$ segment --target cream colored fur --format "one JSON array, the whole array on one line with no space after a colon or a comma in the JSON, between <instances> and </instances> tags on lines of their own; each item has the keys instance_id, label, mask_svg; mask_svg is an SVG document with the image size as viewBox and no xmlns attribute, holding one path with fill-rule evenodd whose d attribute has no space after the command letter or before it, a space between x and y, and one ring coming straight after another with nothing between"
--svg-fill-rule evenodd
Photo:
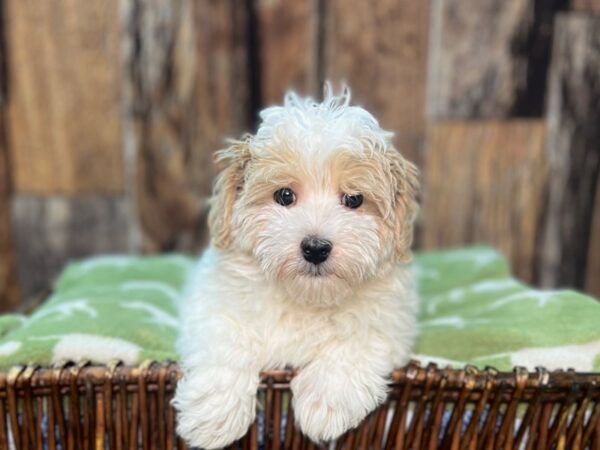
<instances>
[{"instance_id":1,"label":"cream colored fur","mask_svg":"<svg viewBox=\"0 0 600 450\"><path fill-rule=\"evenodd\" d=\"M356 425L385 399L387 381L393 367L406 364L414 340L417 300L409 266L413 222L416 212L417 170L392 147L392 134L381 129L375 119L364 109L349 105L349 90L336 97L328 91L322 104L287 93L284 105L267 108L261 114L262 121L255 136L248 136L217 153L221 172L216 184L209 220L213 244L202 255L189 281L181 309L181 329L178 344L184 376L177 388L174 404L178 412L178 433L192 445L209 449L222 447L243 436L255 418L257 387L261 370L294 366L300 371L291 384L296 421L305 434L316 441L329 441ZM317 268L303 259L299 244L306 235L317 235L333 242L332 254ZM296 203L286 207L274 202L274 192L287 186L296 193ZM357 209L346 208L341 201L343 193L364 195L364 203Z\"/></svg>"}]
</instances>

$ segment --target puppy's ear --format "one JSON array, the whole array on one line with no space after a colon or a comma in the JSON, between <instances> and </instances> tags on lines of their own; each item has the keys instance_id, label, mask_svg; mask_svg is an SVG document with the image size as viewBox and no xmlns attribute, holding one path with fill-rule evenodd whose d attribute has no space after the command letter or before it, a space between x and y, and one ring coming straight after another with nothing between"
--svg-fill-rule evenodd
<instances>
[{"instance_id":1,"label":"puppy's ear","mask_svg":"<svg viewBox=\"0 0 600 450\"><path fill-rule=\"evenodd\" d=\"M231 236L233 208L237 196L243 185L245 170L250 157L249 143L253 136L247 135L240 141L231 141L228 148L218 151L215 156L217 166L220 171L215 184L210 204L208 223L213 245L218 248L227 248L231 243Z\"/></svg>"},{"instance_id":2,"label":"puppy's ear","mask_svg":"<svg viewBox=\"0 0 600 450\"><path fill-rule=\"evenodd\" d=\"M394 148L390 148L389 151L390 166L394 185L394 213L396 246L395 250L398 261L409 262L412 258L411 246L413 239L414 224L418 211L418 206L417 197L419 189L419 172L415 165L407 160Z\"/></svg>"}]
</instances>

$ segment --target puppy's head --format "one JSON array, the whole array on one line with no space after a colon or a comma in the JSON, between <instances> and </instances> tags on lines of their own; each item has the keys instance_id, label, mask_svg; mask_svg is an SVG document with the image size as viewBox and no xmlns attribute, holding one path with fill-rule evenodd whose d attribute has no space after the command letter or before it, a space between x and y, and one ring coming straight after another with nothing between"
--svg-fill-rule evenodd
<instances>
[{"instance_id":1,"label":"puppy's head","mask_svg":"<svg viewBox=\"0 0 600 450\"><path fill-rule=\"evenodd\" d=\"M414 218L417 210L415 197L418 186L416 168L402 157L391 143L392 134L381 129L371 114L359 107L349 105L350 95L346 89L340 96L327 95L322 103L300 98L292 93L287 94L284 105L265 109L261 114L262 122L256 134L231 143L230 147L217 153L217 160L222 169L216 184L209 220L213 243L218 248L251 254L268 278L288 292L291 299L325 305L341 302L360 285L389 271L394 264L409 261Z\"/></svg>"}]
</instances>

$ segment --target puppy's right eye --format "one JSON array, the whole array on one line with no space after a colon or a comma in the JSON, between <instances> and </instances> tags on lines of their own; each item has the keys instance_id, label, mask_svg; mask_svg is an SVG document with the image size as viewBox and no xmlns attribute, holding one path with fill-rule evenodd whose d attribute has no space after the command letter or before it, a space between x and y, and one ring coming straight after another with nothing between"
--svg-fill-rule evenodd
<instances>
[{"instance_id":1,"label":"puppy's right eye","mask_svg":"<svg viewBox=\"0 0 600 450\"><path fill-rule=\"evenodd\" d=\"M296 199L296 195L291 189L287 188L283 188L278 190L274 194L274 200L279 204L283 206L288 206L294 203Z\"/></svg>"}]
</instances>

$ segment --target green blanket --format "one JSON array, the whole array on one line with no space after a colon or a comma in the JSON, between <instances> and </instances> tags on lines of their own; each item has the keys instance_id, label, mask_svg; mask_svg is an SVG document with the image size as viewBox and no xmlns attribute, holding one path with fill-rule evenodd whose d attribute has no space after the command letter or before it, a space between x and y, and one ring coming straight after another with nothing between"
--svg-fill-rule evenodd
<instances>
[{"instance_id":1,"label":"green blanket","mask_svg":"<svg viewBox=\"0 0 600 450\"><path fill-rule=\"evenodd\" d=\"M589 297L570 291L545 292L534 290L512 278L506 260L491 248L476 247L464 249L417 254L415 265L422 305L415 359L460 367L467 363L482 367L491 365L500 370L509 370L516 365L532 368L541 364L547 368L572 367L581 371L600 371L600 303ZM10 315L0 317L0 368L22 363L50 364L68 359L89 359L100 364L119 358L129 365L148 359L161 360L177 359L173 344L177 330L176 302L187 271L194 261L179 254L155 257L113 256L97 257L69 265L57 282L54 295L29 317Z\"/></svg>"}]
</instances>

